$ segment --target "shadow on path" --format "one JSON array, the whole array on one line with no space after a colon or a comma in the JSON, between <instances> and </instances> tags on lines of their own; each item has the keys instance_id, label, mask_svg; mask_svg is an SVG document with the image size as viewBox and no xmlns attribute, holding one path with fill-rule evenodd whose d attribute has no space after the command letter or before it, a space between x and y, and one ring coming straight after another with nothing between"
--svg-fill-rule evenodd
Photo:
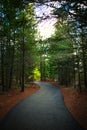
<instances>
[{"instance_id":1,"label":"shadow on path","mask_svg":"<svg viewBox=\"0 0 87 130\"><path fill-rule=\"evenodd\" d=\"M29 96L23 100L12 109L7 115L0 123L0 130L83 130L74 119L68 111L64 103L63 98L59 89L58 88L47 83L41 82L34 82L37 84L42 87L37 91L37 92Z\"/></svg>"}]
</instances>

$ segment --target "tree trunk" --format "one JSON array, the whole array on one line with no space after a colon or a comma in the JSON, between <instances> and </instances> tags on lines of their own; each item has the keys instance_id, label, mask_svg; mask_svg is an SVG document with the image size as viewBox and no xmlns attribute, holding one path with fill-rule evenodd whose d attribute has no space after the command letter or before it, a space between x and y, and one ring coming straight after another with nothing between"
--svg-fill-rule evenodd
<instances>
[{"instance_id":1,"label":"tree trunk","mask_svg":"<svg viewBox=\"0 0 87 130\"><path fill-rule=\"evenodd\" d=\"M80 73L80 69L79 58L78 59L78 67L77 65L78 69L78 86L80 93L81 91L81 84Z\"/></svg>"},{"instance_id":2,"label":"tree trunk","mask_svg":"<svg viewBox=\"0 0 87 130\"><path fill-rule=\"evenodd\" d=\"M86 64L85 51L83 47L82 52L83 56L82 61L83 59L83 65L84 77L84 83L86 89L87 87L87 79L86 68Z\"/></svg>"},{"instance_id":3,"label":"tree trunk","mask_svg":"<svg viewBox=\"0 0 87 130\"><path fill-rule=\"evenodd\" d=\"M14 47L13 45L12 50L11 57L10 66L9 79L9 88L13 87L12 86L13 73L13 69L14 59Z\"/></svg>"},{"instance_id":4,"label":"tree trunk","mask_svg":"<svg viewBox=\"0 0 87 130\"><path fill-rule=\"evenodd\" d=\"M40 79L42 82L43 79L43 77L42 72L43 74L42 65L42 55L40 55Z\"/></svg>"},{"instance_id":5,"label":"tree trunk","mask_svg":"<svg viewBox=\"0 0 87 130\"><path fill-rule=\"evenodd\" d=\"M3 92L5 88L4 81L4 43L1 42L1 82L2 86L2 90Z\"/></svg>"},{"instance_id":6,"label":"tree trunk","mask_svg":"<svg viewBox=\"0 0 87 130\"><path fill-rule=\"evenodd\" d=\"M14 59L15 47L15 29L14 32L14 45L11 45L11 51L10 49L11 53L10 54L11 58L10 61L11 59L10 64L10 68L9 81L9 88L13 87L12 86L13 75L13 71Z\"/></svg>"},{"instance_id":7,"label":"tree trunk","mask_svg":"<svg viewBox=\"0 0 87 130\"><path fill-rule=\"evenodd\" d=\"M76 77L75 64L75 57L73 55L73 85L75 89L76 87Z\"/></svg>"},{"instance_id":8,"label":"tree trunk","mask_svg":"<svg viewBox=\"0 0 87 130\"><path fill-rule=\"evenodd\" d=\"M9 84L10 72L10 40L8 36L7 39L8 37L7 41L6 46L5 59L6 57L5 62L5 80L6 90L10 89L9 88Z\"/></svg>"},{"instance_id":9,"label":"tree trunk","mask_svg":"<svg viewBox=\"0 0 87 130\"><path fill-rule=\"evenodd\" d=\"M24 59L25 53L25 49L24 36L24 24L23 26L23 36L22 49L22 59L21 60L22 68L21 81L21 92L24 92Z\"/></svg>"}]
</instances>

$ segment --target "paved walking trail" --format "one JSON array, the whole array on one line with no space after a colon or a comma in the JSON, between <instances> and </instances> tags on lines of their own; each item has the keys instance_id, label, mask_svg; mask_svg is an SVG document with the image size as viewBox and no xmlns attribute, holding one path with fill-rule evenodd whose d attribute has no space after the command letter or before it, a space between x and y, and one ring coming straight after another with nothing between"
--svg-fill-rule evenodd
<instances>
[{"instance_id":1,"label":"paved walking trail","mask_svg":"<svg viewBox=\"0 0 87 130\"><path fill-rule=\"evenodd\" d=\"M64 103L63 98L59 89L58 88L47 83L41 82L36 82L37 84L41 86L41 87L38 91L33 94L29 96L23 100L12 109L7 115L0 123L0 130L83 130L74 119L68 111Z\"/></svg>"}]
</instances>

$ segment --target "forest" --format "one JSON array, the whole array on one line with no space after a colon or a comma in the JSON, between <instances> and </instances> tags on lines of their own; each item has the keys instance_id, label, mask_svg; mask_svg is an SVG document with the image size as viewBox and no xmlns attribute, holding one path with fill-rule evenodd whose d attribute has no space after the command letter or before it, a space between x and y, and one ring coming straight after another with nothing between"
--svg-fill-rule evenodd
<instances>
[{"instance_id":1,"label":"forest","mask_svg":"<svg viewBox=\"0 0 87 130\"><path fill-rule=\"evenodd\" d=\"M51 0L53 1L47 0L0 0L0 91L7 91L15 86L20 87L22 93L25 87L25 83L32 82L35 80L48 81L58 81L60 85L64 85L68 87L73 86L81 91L83 89L87 89L87 33L87 0L77 0L79 1L73 0ZM55 32L48 38L44 39L39 35L38 28L38 24L46 19L50 19L52 18L56 18L55 28ZM43 13L43 15L38 17L36 14L35 9L44 6L52 8L50 14Z\"/></svg>"}]
</instances>

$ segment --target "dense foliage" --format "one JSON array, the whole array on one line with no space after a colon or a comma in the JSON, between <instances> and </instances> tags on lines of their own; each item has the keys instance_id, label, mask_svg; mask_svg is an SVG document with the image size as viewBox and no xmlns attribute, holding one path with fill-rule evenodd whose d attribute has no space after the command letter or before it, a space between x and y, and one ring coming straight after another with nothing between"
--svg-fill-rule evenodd
<instances>
[{"instance_id":1,"label":"dense foliage","mask_svg":"<svg viewBox=\"0 0 87 130\"><path fill-rule=\"evenodd\" d=\"M87 59L86 61L87 57L87 42L86 44L87 40L86 36L87 34L87 16L86 18L87 12L87 1L80 1L82 0L77 1L73 0L74 1L70 1L66 0L68 1L61 1L61 7L55 10L54 9L54 14L57 15L59 15L57 16L63 20L61 21L67 21L67 25L68 31L67 29L68 34L69 37L65 36L68 40L70 36L70 39L72 39L68 42L72 44L73 54L74 55L71 55L69 60L67 60L67 62L68 64L66 65L66 61L65 64L67 67L68 68L68 72L69 78L70 79L74 82L74 85L78 85L78 86L81 91L81 87L84 85L86 88L87 86ZM68 74L64 72L64 76L66 74ZM70 73L69 75L70 71L72 71L71 74ZM73 73L73 77L72 79L72 75ZM63 33L66 34L66 33L67 32ZM69 83L69 82L70 81L66 82ZM73 68L73 72L72 70ZM64 69L64 66L63 67ZM72 67L69 67L70 66Z\"/></svg>"},{"instance_id":2,"label":"dense foliage","mask_svg":"<svg viewBox=\"0 0 87 130\"><path fill-rule=\"evenodd\" d=\"M46 4L54 9L53 14L52 16L57 18L57 22L55 26L56 28L55 34L50 38L47 41L49 44L48 51L47 51L49 58L49 74L51 79L58 79L61 84L68 86L73 85L81 90L83 87L87 88L87 36L86 38L87 32L87 16L86 18L87 12L87 1L83 0L74 1L76 0L64 0L54 1L59 3L55 6L54 2L50 1L52 3L48 4L49 3L47 0ZM44 40L44 44L46 44L46 40L45 42ZM47 76L46 74L45 76ZM48 64L48 61L47 62Z\"/></svg>"},{"instance_id":3,"label":"dense foliage","mask_svg":"<svg viewBox=\"0 0 87 130\"><path fill-rule=\"evenodd\" d=\"M87 1L83 0L77 0L79 1L71 0L51 0L53 1L47 0L11 0L5 1L7 0L4 0L0 1L0 66L0 87L2 91L9 90L12 86L16 85L21 86L21 91L24 91L24 84L28 81L33 81L34 79L49 80L47 79L53 80L57 80L62 84L66 85L67 86L74 85L74 86L79 88L79 90L85 86L86 89L87 87L87 36ZM44 19L53 17L57 19L57 21L55 25L56 31L55 29L55 34L51 37L47 39L43 40L40 38L36 38L36 32L37 34L36 27L36 20L37 22L36 17L34 9L36 8L35 5L40 6L44 5L48 7L49 5L52 9L53 7L53 13L52 10L50 16L46 15L46 11L40 18L39 16L39 22Z\"/></svg>"},{"instance_id":4,"label":"dense foliage","mask_svg":"<svg viewBox=\"0 0 87 130\"><path fill-rule=\"evenodd\" d=\"M16 86L19 85L21 86L21 91L24 91L24 85L25 81L31 79L28 77L32 77L33 73L32 72L34 68L33 58L35 51L35 35L36 31L35 26L35 19L34 8L34 4L32 3L27 4L23 3L22 4L20 0L14 0L16 1L10 0L7 1L3 0L0 3L0 54L0 62L1 66L0 71L0 75L1 87L3 91L7 90L16 84ZM33 56L32 54L33 52Z\"/></svg>"}]
</instances>

